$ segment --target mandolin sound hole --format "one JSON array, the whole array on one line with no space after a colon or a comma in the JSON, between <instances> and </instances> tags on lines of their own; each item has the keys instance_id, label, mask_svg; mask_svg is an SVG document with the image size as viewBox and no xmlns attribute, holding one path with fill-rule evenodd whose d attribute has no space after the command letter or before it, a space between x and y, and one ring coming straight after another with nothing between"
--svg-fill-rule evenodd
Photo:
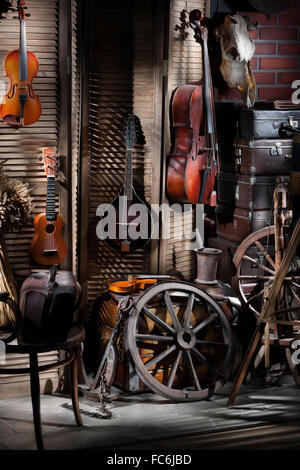
<instances>
[{"instance_id":1,"label":"mandolin sound hole","mask_svg":"<svg viewBox=\"0 0 300 470\"><path fill-rule=\"evenodd\" d=\"M46 227L46 229L45 229L48 234L49 234L53 233L55 229L54 224L47 224Z\"/></svg>"}]
</instances>

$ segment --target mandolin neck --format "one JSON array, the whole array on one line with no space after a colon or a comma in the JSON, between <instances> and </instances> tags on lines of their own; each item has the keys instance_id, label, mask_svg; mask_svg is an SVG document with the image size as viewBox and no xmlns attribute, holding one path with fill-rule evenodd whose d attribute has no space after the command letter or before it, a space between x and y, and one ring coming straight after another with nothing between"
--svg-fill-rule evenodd
<instances>
[{"instance_id":1,"label":"mandolin neck","mask_svg":"<svg viewBox=\"0 0 300 470\"><path fill-rule=\"evenodd\" d=\"M20 21L20 38L19 59L19 79L21 82L26 81L28 80L27 61L27 55L26 34L26 24L24 19L23 19L21 20Z\"/></svg>"},{"instance_id":2,"label":"mandolin neck","mask_svg":"<svg viewBox=\"0 0 300 470\"><path fill-rule=\"evenodd\" d=\"M125 169L124 188L124 195L127 196L127 200L131 201L133 197L133 191L132 187L133 183L133 179L132 158L132 148L127 148L126 151L126 165Z\"/></svg>"},{"instance_id":3,"label":"mandolin neck","mask_svg":"<svg viewBox=\"0 0 300 470\"><path fill-rule=\"evenodd\" d=\"M56 220L55 201L55 176L48 176L47 179L47 190L46 211L46 219L49 221L54 221Z\"/></svg>"}]
</instances>

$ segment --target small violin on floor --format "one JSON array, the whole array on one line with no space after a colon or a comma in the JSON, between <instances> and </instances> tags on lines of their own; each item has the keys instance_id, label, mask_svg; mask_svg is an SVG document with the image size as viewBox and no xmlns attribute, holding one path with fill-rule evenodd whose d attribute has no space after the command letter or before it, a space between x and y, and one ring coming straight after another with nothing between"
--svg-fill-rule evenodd
<instances>
[{"instance_id":1,"label":"small violin on floor","mask_svg":"<svg viewBox=\"0 0 300 470\"><path fill-rule=\"evenodd\" d=\"M55 149L51 148L43 148L43 163L45 172L47 176L47 189L46 212L37 215L34 220L34 228L35 232L30 247L30 253L37 264L50 266L52 265L59 264L65 259L67 252L66 246L62 234L63 222L61 216L55 212L55 177L57 169L57 159Z\"/></svg>"},{"instance_id":2,"label":"small violin on floor","mask_svg":"<svg viewBox=\"0 0 300 470\"><path fill-rule=\"evenodd\" d=\"M0 108L0 117L11 126L17 128L23 125L30 125L35 123L39 118L41 114L41 104L38 96L34 94L32 82L37 73L39 65L37 57L32 52L27 51L26 42L26 28L25 17L30 15L25 13L25 0L18 0L18 11L20 23L20 43L19 50L12 50L6 57L4 64L6 74L10 79L10 86L7 94L2 97Z\"/></svg>"}]
</instances>

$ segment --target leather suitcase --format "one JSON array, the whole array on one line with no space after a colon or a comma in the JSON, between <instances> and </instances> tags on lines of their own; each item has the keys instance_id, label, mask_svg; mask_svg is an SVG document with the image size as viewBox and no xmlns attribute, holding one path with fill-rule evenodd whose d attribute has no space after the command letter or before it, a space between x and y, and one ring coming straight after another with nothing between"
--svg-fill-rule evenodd
<instances>
[{"instance_id":1,"label":"leather suitcase","mask_svg":"<svg viewBox=\"0 0 300 470\"><path fill-rule=\"evenodd\" d=\"M273 204L273 194L276 184L276 176L268 176L238 175L220 172L218 176L218 180L217 185L218 203L222 205L226 205L238 208L252 210L254 211L271 209ZM282 180L287 184L289 181L289 176L282 176Z\"/></svg>"},{"instance_id":2,"label":"leather suitcase","mask_svg":"<svg viewBox=\"0 0 300 470\"><path fill-rule=\"evenodd\" d=\"M293 139L267 139L251 140L244 138L235 140L232 146L226 145L220 146L220 168L222 172L228 172L240 174L265 175L289 175L291 170L293 150Z\"/></svg>"},{"instance_id":3,"label":"leather suitcase","mask_svg":"<svg viewBox=\"0 0 300 470\"><path fill-rule=\"evenodd\" d=\"M220 136L224 136L219 142L230 145L233 137L239 136L240 138L255 139L285 139L291 137L294 128L300 128L300 109L279 110L269 109L250 109L242 107L219 107L216 112L217 116L217 129Z\"/></svg>"},{"instance_id":4,"label":"leather suitcase","mask_svg":"<svg viewBox=\"0 0 300 470\"><path fill-rule=\"evenodd\" d=\"M269 225L273 225L273 216L271 210L263 210L255 211L251 209L244 209L223 205L218 205L216 209L217 234L219 237L238 242L242 241L251 233L259 229Z\"/></svg>"}]
</instances>

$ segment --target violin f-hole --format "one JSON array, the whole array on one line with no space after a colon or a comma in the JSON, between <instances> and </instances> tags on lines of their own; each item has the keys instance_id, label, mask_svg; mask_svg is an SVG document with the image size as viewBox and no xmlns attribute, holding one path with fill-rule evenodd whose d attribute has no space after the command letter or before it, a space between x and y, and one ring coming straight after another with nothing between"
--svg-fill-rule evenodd
<instances>
[{"instance_id":1,"label":"violin f-hole","mask_svg":"<svg viewBox=\"0 0 300 470\"><path fill-rule=\"evenodd\" d=\"M12 99L14 97L15 93L15 88L19 85L15 83L12 88L12 94L7 96L9 97L7 98Z\"/></svg>"}]
</instances>

